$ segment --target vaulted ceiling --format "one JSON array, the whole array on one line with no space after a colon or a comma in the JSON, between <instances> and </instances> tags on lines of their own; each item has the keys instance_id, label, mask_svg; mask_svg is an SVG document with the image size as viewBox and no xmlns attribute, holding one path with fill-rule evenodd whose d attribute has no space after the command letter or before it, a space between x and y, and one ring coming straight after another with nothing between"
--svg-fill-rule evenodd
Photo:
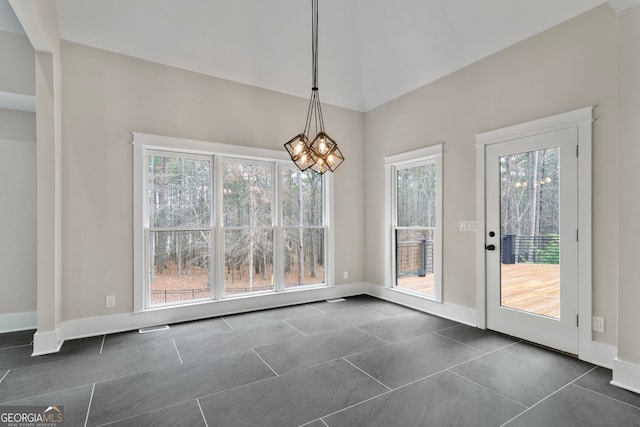
<instances>
[{"instance_id":1,"label":"vaulted ceiling","mask_svg":"<svg viewBox=\"0 0 640 427\"><path fill-rule=\"evenodd\" d=\"M366 111L606 2L601 0L319 0L319 84L322 101L360 111ZM61 38L74 42L297 96L309 97L311 83L311 1L302 0L57 0ZM6 0L0 0L0 29L17 32L15 18ZM609 0L613 3L630 0Z\"/></svg>"}]
</instances>

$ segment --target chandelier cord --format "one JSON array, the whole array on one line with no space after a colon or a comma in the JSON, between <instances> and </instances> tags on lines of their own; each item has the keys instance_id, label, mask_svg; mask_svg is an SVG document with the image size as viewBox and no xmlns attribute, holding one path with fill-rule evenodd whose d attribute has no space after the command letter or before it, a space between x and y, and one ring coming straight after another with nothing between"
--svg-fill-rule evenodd
<instances>
[{"instance_id":1,"label":"chandelier cord","mask_svg":"<svg viewBox=\"0 0 640 427\"><path fill-rule=\"evenodd\" d=\"M316 133L318 133L318 129L322 132L324 132L324 124L320 101L318 83L318 0L312 0L312 90L304 131L303 132L306 136L314 124Z\"/></svg>"},{"instance_id":2,"label":"chandelier cord","mask_svg":"<svg viewBox=\"0 0 640 427\"><path fill-rule=\"evenodd\" d=\"M318 91L318 0L312 0L312 90Z\"/></svg>"},{"instance_id":3,"label":"chandelier cord","mask_svg":"<svg viewBox=\"0 0 640 427\"><path fill-rule=\"evenodd\" d=\"M318 43L318 30L319 26L318 9L319 0L312 0L312 36L311 40L312 48L312 89L303 133L296 135L284 145L292 160L301 172L309 169L321 175L328 171L334 172L337 167L344 162L344 157L337 145L336 141L327 134L324 129L324 121L318 86L318 58L319 54Z\"/></svg>"}]
</instances>

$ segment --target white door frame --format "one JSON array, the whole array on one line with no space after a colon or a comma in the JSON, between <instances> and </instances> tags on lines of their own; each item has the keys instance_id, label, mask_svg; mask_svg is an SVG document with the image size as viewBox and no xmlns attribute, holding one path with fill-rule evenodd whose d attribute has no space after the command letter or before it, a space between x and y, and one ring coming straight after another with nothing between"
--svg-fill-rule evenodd
<instances>
[{"instance_id":1,"label":"white door frame","mask_svg":"<svg viewBox=\"0 0 640 427\"><path fill-rule=\"evenodd\" d=\"M591 229L592 219L592 185L591 181L592 159L592 136L593 106L580 109L475 135L476 144L476 297L477 327L486 329L486 252L484 247L486 236L486 222L485 167L486 147L489 145L568 128L577 128L579 153L578 160L578 227L579 231L578 252L578 311L579 315L578 354L581 359L590 361L592 336L591 327L592 305L592 233Z\"/></svg>"}]
</instances>

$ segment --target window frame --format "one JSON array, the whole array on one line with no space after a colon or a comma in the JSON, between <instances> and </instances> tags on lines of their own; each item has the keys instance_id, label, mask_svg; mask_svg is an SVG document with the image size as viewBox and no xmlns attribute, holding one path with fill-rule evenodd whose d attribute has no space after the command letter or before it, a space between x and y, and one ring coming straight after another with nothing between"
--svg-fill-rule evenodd
<instances>
[{"instance_id":1,"label":"window frame","mask_svg":"<svg viewBox=\"0 0 640 427\"><path fill-rule=\"evenodd\" d=\"M443 186L443 164L442 157L444 144L440 143L422 148L385 157L385 230L385 268L386 288L396 291L406 293L437 302L442 303L442 234L443 226L442 222ZM414 230L431 229L431 227L424 227L398 226L397 209L397 171L422 166L434 163L436 170L436 188L435 219L433 257L434 281L434 296L397 287L396 262L396 230Z\"/></svg>"},{"instance_id":2,"label":"window frame","mask_svg":"<svg viewBox=\"0 0 640 427\"><path fill-rule=\"evenodd\" d=\"M285 287L284 282L284 230L291 227L283 225L282 204L282 185L280 179L283 168L289 167L290 160L288 154L280 151L242 146L139 133L132 133L133 159L133 227L134 312L140 312L206 303L211 303L238 298L254 297L335 286L333 271L334 259L333 212L333 178L331 174L323 174L322 179L323 225L311 228L324 228L325 245L324 250L324 263L325 275L323 283ZM150 267L147 246L149 227L148 173L146 169L149 154L154 155L164 155L188 158L209 159L211 163L211 200L210 225L211 239L209 276L212 292L211 298L171 303L150 305L149 296L148 272ZM222 164L226 160L248 163L257 163L271 166L273 185L271 224L274 234L274 253L273 258L274 290L230 295L225 296L224 289L225 256L224 247L224 231L230 229L240 229L244 227L228 226L223 225L223 173Z\"/></svg>"}]
</instances>

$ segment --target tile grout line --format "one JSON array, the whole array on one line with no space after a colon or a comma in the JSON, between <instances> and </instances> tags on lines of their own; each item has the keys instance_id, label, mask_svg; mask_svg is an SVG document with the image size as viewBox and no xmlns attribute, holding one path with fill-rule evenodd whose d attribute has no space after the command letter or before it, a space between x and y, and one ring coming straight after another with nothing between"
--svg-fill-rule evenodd
<instances>
[{"instance_id":1,"label":"tile grout line","mask_svg":"<svg viewBox=\"0 0 640 427\"><path fill-rule=\"evenodd\" d=\"M309 304L304 304L307 306L319 312L320 313L326 314L327 313Z\"/></svg>"},{"instance_id":2,"label":"tile grout line","mask_svg":"<svg viewBox=\"0 0 640 427\"><path fill-rule=\"evenodd\" d=\"M276 377L271 377L265 378L258 380L245 384L238 385L228 389L222 390L217 391L203 396L199 396L199 398L209 397L223 393L243 388L270 380L275 380L276 378L283 377L290 374L296 371L290 371ZM323 362L309 366L313 367L339 360L341 359L339 358L326 362ZM240 350L229 354L237 353L243 351L249 351L247 350ZM305 368L305 369L309 368L310 367Z\"/></svg>"},{"instance_id":3,"label":"tile grout line","mask_svg":"<svg viewBox=\"0 0 640 427\"><path fill-rule=\"evenodd\" d=\"M483 350L465 343L446 336L439 333L440 332L451 328L447 328L440 330L432 332L434 333L434 334L460 344L464 345L468 347L482 352ZM524 341L522 340L516 340L518 341L512 340L515 341L511 343L500 347L495 349L488 353L486 354L489 354L493 352L501 350L515 344L521 343Z\"/></svg>"},{"instance_id":4,"label":"tile grout line","mask_svg":"<svg viewBox=\"0 0 640 427\"><path fill-rule=\"evenodd\" d=\"M507 346L493 351L485 354L480 355L470 359L451 366L449 367L415 380L403 385L393 389L393 391L398 390L416 383L439 374L450 370L465 364L479 359L487 356L510 346L517 344L518 343L514 343Z\"/></svg>"},{"instance_id":5,"label":"tile grout line","mask_svg":"<svg viewBox=\"0 0 640 427\"><path fill-rule=\"evenodd\" d=\"M470 379L465 377L460 374L457 373L449 370L446 371L462 379L478 386L496 395L512 402L524 408L524 409L528 409L528 407L522 403L517 401L490 388Z\"/></svg>"},{"instance_id":6,"label":"tile grout line","mask_svg":"<svg viewBox=\"0 0 640 427\"><path fill-rule=\"evenodd\" d=\"M391 391L391 388L386 385L365 371L349 361L343 357L342 360L343 360L355 368L369 377L384 387L388 390Z\"/></svg>"},{"instance_id":7,"label":"tile grout line","mask_svg":"<svg viewBox=\"0 0 640 427\"><path fill-rule=\"evenodd\" d=\"M94 394L96 384L94 382L93 384L89 402L85 419L84 427L87 427L90 411Z\"/></svg>"},{"instance_id":8,"label":"tile grout line","mask_svg":"<svg viewBox=\"0 0 640 427\"><path fill-rule=\"evenodd\" d=\"M370 308L363 305L358 305L358 307L362 308L377 314L382 315L390 319L395 317L397 316L391 316L381 312L375 310ZM410 313L409 313L407 314L412 314ZM398 316L396 317L401 317L399 316ZM384 320L383 318L382 320Z\"/></svg>"},{"instance_id":9,"label":"tile grout line","mask_svg":"<svg viewBox=\"0 0 640 427\"><path fill-rule=\"evenodd\" d=\"M236 390L270 380L275 380L276 378L283 377L292 373L296 370L287 372L277 377L269 377L254 381L250 383L240 385L224 390L217 391L206 395L200 396L200 398L206 397L210 397L216 395L233 390ZM304 368L305 369L315 367L337 361L343 358L337 358L329 361L317 363ZM236 353L242 351L248 351L246 350L240 350L233 353ZM388 393L389 392L385 392L380 395Z\"/></svg>"},{"instance_id":10,"label":"tile grout line","mask_svg":"<svg viewBox=\"0 0 640 427\"><path fill-rule=\"evenodd\" d=\"M279 374L263 359L255 349L256 348L252 348L252 350L260 359L267 367L269 367L273 373L277 376L279 376Z\"/></svg>"},{"instance_id":11,"label":"tile grout line","mask_svg":"<svg viewBox=\"0 0 640 427\"><path fill-rule=\"evenodd\" d=\"M372 397L364 400L360 402L353 404L324 416L323 418L330 416L351 408L365 403L369 401L401 389L412 385L416 383L427 379L448 371L453 368L457 367L472 361L486 356L501 350L505 348L520 343L516 342L507 346L482 355L476 357L466 361L459 363L450 367L415 380L391 390ZM531 408L529 408L517 415L516 417L527 411ZM514 419L512 419L506 422L509 422Z\"/></svg>"},{"instance_id":12,"label":"tile grout line","mask_svg":"<svg viewBox=\"0 0 640 427\"><path fill-rule=\"evenodd\" d=\"M326 364L338 361L344 358L342 357L336 357L336 358L326 361L315 363L311 365L300 368L299 369L306 369L313 368ZM282 375L284 375L288 374L297 370L297 369L294 369L294 370L283 373ZM351 355L347 355L346 357L353 356ZM355 353L353 355L357 354L359 353ZM376 347L379 348L383 348L381 347ZM364 350L367 351L369 350Z\"/></svg>"},{"instance_id":13,"label":"tile grout line","mask_svg":"<svg viewBox=\"0 0 640 427\"><path fill-rule=\"evenodd\" d=\"M0 405L5 405L5 404L14 402L22 400L29 398L30 399L31 398L43 396L52 393L54 393L72 390L84 387L86 387L92 383L88 383L90 384L84 384L67 388L59 390L50 391L29 396L21 397L17 399L14 399L9 401L1 402Z\"/></svg>"},{"instance_id":14,"label":"tile grout line","mask_svg":"<svg viewBox=\"0 0 640 427\"><path fill-rule=\"evenodd\" d=\"M7 369L7 371L0 380L0 383L2 383L2 382L7 376L11 370L10 368L8 371Z\"/></svg>"},{"instance_id":15,"label":"tile grout line","mask_svg":"<svg viewBox=\"0 0 640 427\"><path fill-rule=\"evenodd\" d=\"M451 329L458 328L462 326L469 326L467 325L462 324L459 324L451 326L445 328L439 329L433 332L440 332ZM445 320L449 320L451 319L447 319Z\"/></svg>"},{"instance_id":16,"label":"tile grout line","mask_svg":"<svg viewBox=\"0 0 640 427\"><path fill-rule=\"evenodd\" d=\"M104 336L103 334L103 337L101 345L99 354L102 355L105 341L106 337L106 333Z\"/></svg>"},{"instance_id":17,"label":"tile grout line","mask_svg":"<svg viewBox=\"0 0 640 427\"><path fill-rule=\"evenodd\" d=\"M393 389L392 391L386 391L380 394L371 397L359 402L350 405L325 415L321 418L325 418L347 410L357 406L368 402L372 400L386 395L392 393Z\"/></svg>"},{"instance_id":18,"label":"tile grout line","mask_svg":"<svg viewBox=\"0 0 640 427\"><path fill-rule=\"evenodd\" d=\"M317 421L319 421L323 423L323 425L328 427L328 425L321 419L323 418L319 418L306 422L300 425L297 426L299 427L303 427L308 426L316 422Z\"/></svg>"},{"instance_id":19,"label":"tile grout line","mask_svg":"<svg viewBox=\"0 0 640 427\"><path fill-rule=\"evenodd\" d=\"M434 331L433 334L450 341L464 346L471 349L478 351L483 352L483 351L477 348L465 343L459 341L449 337L439 334L438 331Z\"/></svg>"},{"instance_id":20,"label":"tile grout line","mask_svg":"<svg viewBox=\"0 0 640 427\"><path fill-rule=\"evenodd\" d=\"M438 332L457 327L464 326L463 324L458 324L460 325L455 325L450 327L427 332L401 339L393 342L389 342L389 345L399 344L404 342L431 334L436 334L444 338L447 338L454 341L456 341L452 339L436 333ZM388 318L390 319L396 319L405 316L412 315L410 314L404 315L393 317ZM506 346L502 347L497 350L507 347L515 343L513 343ZM377 336L372 335L384 341L387 341ZM467 344L464 344L474 349L479 350L474 347L472 347ZM360 329L358 325L354 325L354 327L358 327ZM388 320L387 318L382 320ZM517 342L523 342L521 340ZM429 313L422 313L425 314Z\"/></svg>"},{"instance_id":21,"label":"tile grout line","mask_svg":"<svg viewBox=\"0 0 640 427\"><path fill-rule=\"evenodd\" d=\"M363 329L358 325L354 325L353 328L357 329L373 337L382 341L388 345L394 344L392 342L388 341L383 338L379 337L374 334Z\"/></svg>"},{"instance_id":22,"label":"tile grout line","mask_svg":"<svg viewBox=\"0 0 640 427\"><path fill-rule=\"evenodd\" d=\"M512 421L518 418L529 411L542 403L554 395L558 393L574 383L574 382L585 376L593 371L599 367L595 365L593 368L581 375L577 378L571 381L553 392L547 396L540 400L517 415L508 420L499 427L505 426Z\"/></svg>"},{"instance_id":23,"label":"tile grout line","mask_svg":"<svg viewBox=\"0 0 640 427\"><path fill-rule=\"evenodd\" d=\"M239 353L250 351L253 349L251 348L244 348L236 350L235 350L228 353L224 353L216 354L205 359L197 359L193 361L188 361L189 363L196 362L201 362L205 360L208 360L212 358L218 358L227 357L234 354ZM119 377L117 378L121 378L123 377ZM102 382L104 381L100 381L98 382Z\"/></svg>"},{"instance_id":24,"label":"tile grout line","mask_svg":"<svg viewBox=\"0 0 640 427\"><path fill-rule=\"evenodd\" d=\"M18 348L27 347L32 345L32 342L31 342L27 344L24 344L12 346L0 348L0 352L4 350L6 350Z\"/></svg>"},{"instance_id":25,"label":"tile grout line","mask_svg":"<svg viewBox=\"0 0 640 427\"><path fill-rule=\"evenodd\" d=\"M308 335L291 324L286 320L282 320L283 322L293 328L297 331L304 335L306 337L310 336Z\"/></svg>"},{"instance_id":26,"label":"tile grout line","mask_svg":"<svg viewBox=\"0 0 640 427\"><path fill-rule=\"evenodd\" d=\"M196 398L196 401L202 417L204 421L205 425L205 427L209 427L205 416L203 412L203 410L199 401L199 398Z\"/></svg>"},{"instance_id":27,"label":"tile grout line","mask_svg":"<svg viewBox=\"0 0 640 427\"><path fill-rule=\"evenodd\" d=\"M632 407L632 408L640 410L640 407L634 405L620 400L602 393L588 388L580 385L573 382L572 385L573 385L580 388L594 393L625 405Z\"/></svg>"},{"instance_id":28,"label":"tile grout line","mask_svg":"<svg viewBox=\"0 0 640 427\"><path fill-rule=\"evenodd\" d=\"M113 425L114 423L118 422L118 423L126 420L130 420L135 418L151 414L155 412L169 408L175 407L189 402L194 399L188 399L190 400L180 401L169 405L162 408L153 409L122 418L109 420L105 423L100 424L95 427L101 427Z\"/></svg>"},{"instance_id":29,"label":"tile grout line","mask_svg":"<svg viewBox=\"0 0 640 427\"><path fill-rule=\"evenodd\" d=\"M177 345L175 339L172 339L173 344L179 359L181 365L185 364L184 363L181 357L179 350L178 351Z\"/></svg>"},{"instance_id":30,"label":"tile grout line","mask_svg":"<svg viewBox=\"0 0 640 427\"><path fill-rule=\"evenodd\" d=\"M232 329L230 330L234 330L234 329L224 317L225 316L220 316L220 317L227 325L228 326Z\"/></svg>"}]
</instances>

